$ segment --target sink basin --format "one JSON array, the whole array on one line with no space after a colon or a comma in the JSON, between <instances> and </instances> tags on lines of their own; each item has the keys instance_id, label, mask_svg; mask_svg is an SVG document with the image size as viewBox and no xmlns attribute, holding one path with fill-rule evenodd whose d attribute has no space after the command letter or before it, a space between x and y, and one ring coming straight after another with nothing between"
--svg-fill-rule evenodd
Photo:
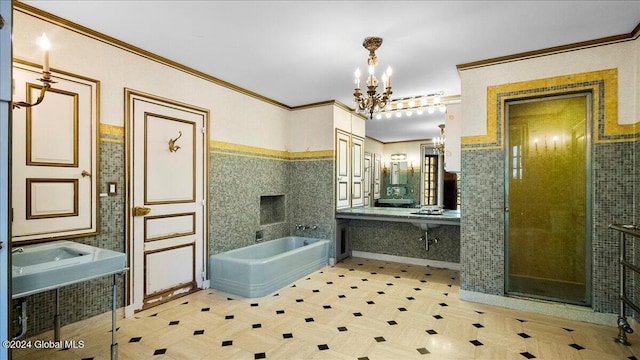
<instances>
[{"instance_id":1,"label":"sink basin","mask_svg":"<svg viewBox=\"0 0 640 360\"><path fill-rule=\"evenodd\" d=\"M126 258L124 253L112 251L70 241L64 240L24 246L22 252L12 253L12 286L13 298L19 298L52 289L102 276L119 272L125 270Z\"/></svg>"}]
</instances>

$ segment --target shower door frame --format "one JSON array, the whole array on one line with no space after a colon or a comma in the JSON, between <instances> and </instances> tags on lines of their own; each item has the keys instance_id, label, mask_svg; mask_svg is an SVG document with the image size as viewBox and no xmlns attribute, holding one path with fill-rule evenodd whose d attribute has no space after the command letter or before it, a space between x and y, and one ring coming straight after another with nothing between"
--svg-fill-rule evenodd
<instances>
[{"instance_id":1,"label":"shower door frame","mask_svg":"<svg viewBox=\"0 0 640 360\"><path fill-rule=\"evenodd\" d=\"M593 146L592 142L593 122L593 93L589 91L579 91L552 95L513 99L505 101L504 106L504 209L504 295L509 296L525 297L590 307L592 303L592 238L593 234L592 227L592 201L593 197L592 170L592 156ZM586 175L585 180L586 189L585 231L585 303L564 299L509 291L510 279L509 264L509 204L510 167L509 118L509 107L513 105L531 102L545 101L571 98L584 96L586 109L585 130L586 143L585 166Z\"/></svg>"}]
</instances>

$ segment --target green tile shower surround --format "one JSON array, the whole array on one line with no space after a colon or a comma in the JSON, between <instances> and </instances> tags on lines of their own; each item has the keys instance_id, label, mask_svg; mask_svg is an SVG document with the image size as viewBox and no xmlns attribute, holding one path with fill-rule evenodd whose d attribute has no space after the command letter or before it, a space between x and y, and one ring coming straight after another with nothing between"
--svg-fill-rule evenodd
<instances>
[{"instance_id":1,"label":"green tile shower surround","mask_svg":"<svg viewBox=\"0 0 640 360\"><path fill-rule=\"evenodd\" d=\"M462 151L462 170L465 175L461 183L463 195L461 225L461 289L495 295L504 295L504 156L504 150L482 150ZM638 147L637 142L593 144L592 173L593 178L592 211L592 307L596 312L615 313L618 305L617 294L618 269L617 264L618 238L607 226L612 223L633 223L634 193L634 184L638 184L637 171L634 172L634 148ZM636 255L635 262L640 261L637 245L634 250Z\"/></svg>"}]
</instances>

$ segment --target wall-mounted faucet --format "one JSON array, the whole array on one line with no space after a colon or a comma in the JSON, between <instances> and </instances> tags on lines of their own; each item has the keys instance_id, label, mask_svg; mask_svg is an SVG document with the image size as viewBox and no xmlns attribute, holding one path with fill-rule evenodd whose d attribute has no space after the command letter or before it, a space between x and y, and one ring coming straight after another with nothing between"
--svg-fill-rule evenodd
<instances>
[{"instance_id":1,"label":"wall-mounted faucet","mask_svg":"<svg viewBox=\"0 0 640 360\"><path fill-rule=\"evenodd\" d=\"M318 226L316 225L311 225L313 226L297 224L295 226L297 230L303 230L301 231L308 230L317 230L318 228Z\"/></svg>"},{"instance_id":2,"label":"wall-mounted faucet","mask_svg":"<svg viewBox=\"0 0 640 360\"><path fill-rule=\"evenodd\" d=\"M13 253L11 254L16 253L21 253L25 250L21 247L17 247L19 248L13 248L11 252Z\"/></svg>"}]
</instances>

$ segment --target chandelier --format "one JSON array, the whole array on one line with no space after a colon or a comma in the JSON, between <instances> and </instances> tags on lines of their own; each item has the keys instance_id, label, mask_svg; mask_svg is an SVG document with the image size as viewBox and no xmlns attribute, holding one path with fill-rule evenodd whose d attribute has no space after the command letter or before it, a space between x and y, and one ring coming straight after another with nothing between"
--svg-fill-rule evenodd
<instances>
[{"instance_id":1,"label":"chandelier","mask_svg":"<svg viewBox=\"0 0 640 360\"><path fill-rule=\"evenodd\" d=\"M383 86L384 91L381 94L377 92L378 80L375 75L375 68L378 64L375 52L382 44L383 39L379 37L368 37L364 39L363 47L369 50L369 56L367 61L368 71L369 74L366 80L366 85L367 89L366 94L362 93L360 86L360 77L361 73L359 67L355 72L355 85L354 100L356 112L368 115L369 119L373 119L373 114L379 112L386 107L390 101L391 89L391 75L392 71L390 65L382 76Z\"/></svg>"},{"instance_id":2,"label":"chandelier","mask_svg":"<svg viewBox=\"0 0 640 360\"><path fill-rule=\"evenodd\" d=\"M440 134L439 136L434 138L433 141L433 147L436 153L440 155L444 154L445 141L445 137L444 132L445 124L441 124L437 126L440 128Z\"/></svg>"}]
</instances>

